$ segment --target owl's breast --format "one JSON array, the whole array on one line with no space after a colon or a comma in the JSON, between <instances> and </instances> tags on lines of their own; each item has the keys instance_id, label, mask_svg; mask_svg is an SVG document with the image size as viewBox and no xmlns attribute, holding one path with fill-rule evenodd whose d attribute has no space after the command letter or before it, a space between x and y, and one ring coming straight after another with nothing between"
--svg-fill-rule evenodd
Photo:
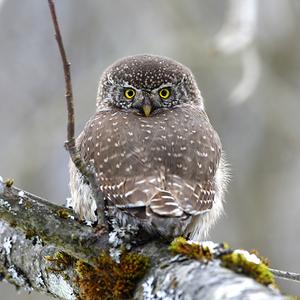
<instances>
[{"instance_id":1,"label":"owl's breast","mask_svg":"<svg viewBox=\"0 0 300 300\"><path fill-rule=\"evenodd\" d=\"M218 136L211 125L205 113L192 106L185 106L170 110L167 110L152 117L141 120L141 127L146 129L149 125L153 128L148 127L148 131L144 129L140 138L140 143L145 145L147 149L146 151L148 158L156 169L164 168L167 175L176 175L184 179L200 181L213 176L215 172L215 167L219 160L221 151L221 144ZM151 137L148 137L151 130Z\"/></svg>"}]
</instances>

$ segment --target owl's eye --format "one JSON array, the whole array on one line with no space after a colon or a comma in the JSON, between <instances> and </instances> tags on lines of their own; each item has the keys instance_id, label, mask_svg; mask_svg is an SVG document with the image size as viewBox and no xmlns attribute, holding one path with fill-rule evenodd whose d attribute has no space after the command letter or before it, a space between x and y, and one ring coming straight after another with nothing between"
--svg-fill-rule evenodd
<instances>
[{"instance_id":1,"label":"owl's eye","mask_svg":"<svg viewBox=\"0 0 300 300\"><path fill-rule=\"evenodd\" d=\"M127 88L124 92L124 96L129 100L133 99L136 94L136 91L132 88Z\"/></svg>"},{"instance_id":2,"label":"owl's eye","mask_svg":"<svg viewBox=\"0 0 300 300\"><path fill-rule=\"evenodd\" d=\"M170 96L170 90L167 88L162 88L159 92L159 96L163 99L168 99Z\"/></svg>"}]
</instances>

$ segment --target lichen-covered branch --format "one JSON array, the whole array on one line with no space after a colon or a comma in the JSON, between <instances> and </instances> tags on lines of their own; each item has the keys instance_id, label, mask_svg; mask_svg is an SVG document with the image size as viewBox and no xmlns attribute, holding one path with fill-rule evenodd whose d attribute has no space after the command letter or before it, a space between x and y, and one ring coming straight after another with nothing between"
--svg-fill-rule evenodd
<instances>
[{"instance_id":1,"label":"lichen-covered branch","mask_svg":"<svg viewBox=\"0 0 300 300\"><path fill-rule=\"evenodd\" d=\"M35 196L0 182L0 277L17 286L29 290L33 289L42 293L47 293L60 299L119 299L126 299L132 296L137 299L255 299L259 296L264 299L285 299L277 290L260 284L253 279L234 272L222 266L219 260L210 258L206 261L195 260L182 255L174 255L163 241L158 240L134 247L131 252L123 252L119 263L114 262L108 253L110 246L107 233L84 225L76 221L72 212L67 209L57 206ZM200 258L199 250L193 258ZM182 252L186 254L187 248Z\"/></svg>"},{"instance_id":2,"label":"lichen-covered branch","mask_svg":"<svg viewBox=\"0 0 300 300\"><path fill-rule=\"evenodd\" d=\"M61 247L56 247L50 244L48 245L44 244L37 236L31 237L33 238L26 237L26 234L16 228L11 227L7 222L0 221L0 270L1 278L6 280L18 288L21 287L28 291L35 290L42 293L48 293L61 299L76 299L76 287L70 279L75 277L74 271L71 267L67 269L62 273L57 266L58 271L55 271L51 262L44 258L47 257L53 257Z\"/></svg>"},{"instance_id":3,"label":"lichen-covered branch","mask_svg":"<svg viewBox=\"0 0 300 300\"><path fill-rule=\"evenodd\" d=\"M0 191L0 219L8 224L17 230L21 230L28 239L37 236L45 243L52 244L61 247L70 254L83 259L87 259L91 257L95 257L101 249L105 249L107 245L107 235L97 235L92 228L83 225L76 221L74 221L75 217L72 211L68 209L48 202L38 197L13 187L8 187L2 184Z\"/></svg>"}]
</instances>

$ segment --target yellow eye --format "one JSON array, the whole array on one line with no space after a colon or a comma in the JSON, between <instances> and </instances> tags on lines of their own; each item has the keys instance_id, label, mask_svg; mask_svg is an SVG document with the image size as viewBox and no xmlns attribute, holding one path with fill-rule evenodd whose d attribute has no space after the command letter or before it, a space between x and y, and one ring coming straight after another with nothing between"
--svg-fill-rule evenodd
<instances>
[{"instance_id":1,"label":"yellow eye","mask_svg":"<svg viewBox=\"0 0 300 300\"><path fill-rule=\"evenodd\" d=\"M132 88L127 88L124 93L125 97L130 100L131 99L133 99L136 94L136 91Z\"/></svg>"},{"instance_id":2,"label":"yellow eye","mask_svg":"<svg viewBox=\"0 0 300 300\"><path fill-rule=\"evenodd\" d=\"M170 97L170 93L169 89L165 88L162 88L159 92L159 96L163 99L168 99Z\"/></svg>"}]
</instances>

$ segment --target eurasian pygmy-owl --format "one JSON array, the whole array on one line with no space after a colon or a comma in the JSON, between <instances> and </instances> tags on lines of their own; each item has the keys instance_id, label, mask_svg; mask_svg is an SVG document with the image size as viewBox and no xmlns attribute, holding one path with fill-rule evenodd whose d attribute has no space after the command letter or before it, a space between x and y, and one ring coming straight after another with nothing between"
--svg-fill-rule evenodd
<instances>
[{"instance_id":1,"label":"eurasian pygmy-owl","mask_svg":"<svg viewBox=\"0 0 300 300\"><path fill-rule=\"evenodd\" d=\"M138 55L124 58L109 66L100 79L97 98L97 109L76 141L81 156L86 163L93 168L99 187L106 199L106 215L117 220L121 227L130 223L140 226L151 234L171 237L182 235L198 240L202 238L223 210L223 196L226 183L226 172L220 139L210 123L205 111L202 97L191 71L180 63L168 58L151 55ZM89 186L71 162L70 171L71 204L81 218L92 222L96 221L96 202Z\"/></svg>"}]
</instances>

